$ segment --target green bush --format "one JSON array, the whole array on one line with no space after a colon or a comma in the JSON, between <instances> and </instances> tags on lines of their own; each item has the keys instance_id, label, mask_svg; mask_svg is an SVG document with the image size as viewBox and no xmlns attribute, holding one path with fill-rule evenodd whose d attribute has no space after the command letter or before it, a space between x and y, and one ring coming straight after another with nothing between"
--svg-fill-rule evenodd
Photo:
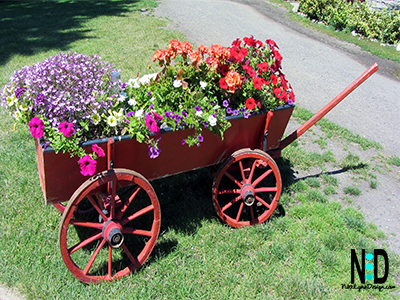
<instances>
[{"instance_id":1,"label":"green bush","mask_svg":"<svg viewBox=\"0 0 400 300\"><path fill-rule=\"evenodd\" d=\"M300 0L299 7L299 11L305 14L309 19L319 21L325 24L333 27L337 30L342 30L353 31L367 38L375 39L383 43L394 44L400 42L400 16L397 11L391 12L384 10L375 10L370 8L366 2L356 1L353 5L343 0Z\"/></svg>"}]
</instances>

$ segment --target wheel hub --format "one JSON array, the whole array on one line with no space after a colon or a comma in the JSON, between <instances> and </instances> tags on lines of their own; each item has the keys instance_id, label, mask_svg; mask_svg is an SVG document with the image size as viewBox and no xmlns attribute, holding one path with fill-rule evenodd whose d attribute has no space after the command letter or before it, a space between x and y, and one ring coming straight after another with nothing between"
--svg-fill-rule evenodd
<instances>
[{"instance_id":1,"label":"wheel hub","mask_svg":"<svg viewBox=\"0 0 400 300\"><path fill-rule=\"evenodd\" d=\"M104 239L109 243L112 248L119 248L122 244L124 241L124 237L122 233L122 227L120 223L114 220L109 220L104 224L102 232L103 236Z\"/></svg>"},{"instance_id":2,"label":"wheel hub","mask_svg":"<svg viewBox=\"0 0 400 300\"><path fill-rule=\"evenodd\" d=\"M241 196L244 202L247 206L251 206L254 204L255 200L255 191L254 187L250 184L244 184L241 189Z\"/></svg>"}]
</instances>

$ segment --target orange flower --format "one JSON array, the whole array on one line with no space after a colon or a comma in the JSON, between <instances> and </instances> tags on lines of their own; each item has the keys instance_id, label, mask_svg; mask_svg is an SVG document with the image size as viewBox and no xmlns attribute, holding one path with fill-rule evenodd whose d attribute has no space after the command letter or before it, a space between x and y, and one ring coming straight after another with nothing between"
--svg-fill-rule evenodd
<instances>
[{"instance_id":1,"label":"orange flower","mask_svg":"<svg viewBox=\"0 0 400 300\"><path fill-rule=\"evenodd\" d=\"M154 54L152 59L154 63L158 58L161 62L161 60L164 60L163 50L162 49L158 49Z\"/></svg>"},{"instance_id":2,"label":"orange flower","mask_svg":"<svg viewBox=\"0 0 400 300\"><path fill-rule=\"evenodd\" d=\"M208 52L208 48L206 46L202 45L201 44L198 48L198 49L203 55Z\"/></svg>"},{"instance_id":3,"label":"orange flower","mask_svg":"<svg viewBox=\"0 0 400 300\"><path fill-rule=\"evenodd\" d=\"M190 42L185 41L181 43L179 48L178 49L178 53L183 53L187 55L188 54L192 51L192 44L188 43Z\"/></svg>"},{"instance_id":4,"label":"orange flower","mask_svg":"<svg viewBox=\"0 0 400 300\"><path fill-rule=\"evenodd\" d=\"M242 81L241 82L241 77L239 73L235 71L231 70L227 73L227 74L225 78L226 80L226 82L229 88L229 92L234 93L236 87L240 86Z\"/></svg>"},{"instance_id":5,"label":"orange flower","mask_svg":"<svg viewBox=\"0 0 400 300\"><path fill-rule=\"evenodd\" d=\"M168 47L170 48L175 52L177 52L180 47L181 44L179 40L171 40Z\"/></svg>"},{"instance_id":6,"label":"orange flower","mask_svg":"<svg viewBox=\"0 0 400 300\"><path fill-rule=\"evenodd\" d=\"M203 56L201 52L195 51L191 53L189 57L192 63L196 66L202 63L203 59Z\"/></svg>"}]
</instances>

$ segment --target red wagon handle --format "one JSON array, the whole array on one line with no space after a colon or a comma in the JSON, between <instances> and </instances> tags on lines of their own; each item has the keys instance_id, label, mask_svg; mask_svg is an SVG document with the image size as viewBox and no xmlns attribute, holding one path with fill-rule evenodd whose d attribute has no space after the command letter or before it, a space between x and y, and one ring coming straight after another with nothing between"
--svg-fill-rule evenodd
<instances>
[{"instance_id":1,"label":"red wagon handle","mask_svg":"<svg viewBox=\"0 0 400 300\"><path fill-rule=\"evenodd\" d=\"M305 123L287 137L282 141L280 143L279 150L283 149L307 131L311 127L323 117L339 103L360 85L380 68L377 63L375 63L359 77L338 95L319 111Z\"/></svg>"}]
</instances>

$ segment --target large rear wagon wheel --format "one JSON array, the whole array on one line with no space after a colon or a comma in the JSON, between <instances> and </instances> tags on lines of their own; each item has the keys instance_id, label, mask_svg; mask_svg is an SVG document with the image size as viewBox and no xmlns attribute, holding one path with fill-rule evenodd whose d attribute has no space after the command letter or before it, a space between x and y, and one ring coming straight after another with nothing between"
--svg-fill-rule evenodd
<instances>
[{"instance_id":1,"label":"large rear wagon wheel","mask_svg":"<svg viewBox=\"0 0 400 300\"><path fill-rule=\"evenodd\" d=\"M160 207L155 191L147 180L139 174L133 171L125 169L113 169L95 175L82 184L72 196L64 210L60 224L59 233L59 243L62 256L67 268L80 280L85 283L109 281L125 276L141 267L147 259L155 246L160 228ZM87 213L76 214L77 211L86 211Z\"/></svg>"},{"instance_id":2,"label":"large rear wagon wheel","mask_svg":"<svg viewBox=\"0 0 400 300\"><path fill-rule=\"evenodd\" d=\"M223 163L217 172L213 184L213 203L219 217L225 222L234 227L240 227L264 223L271 215L277 207L280 197L282 189L281 176L278 167L273 159L267 154L260 150L243 149L235 152Z\"/></svg>"}]
</instances>

